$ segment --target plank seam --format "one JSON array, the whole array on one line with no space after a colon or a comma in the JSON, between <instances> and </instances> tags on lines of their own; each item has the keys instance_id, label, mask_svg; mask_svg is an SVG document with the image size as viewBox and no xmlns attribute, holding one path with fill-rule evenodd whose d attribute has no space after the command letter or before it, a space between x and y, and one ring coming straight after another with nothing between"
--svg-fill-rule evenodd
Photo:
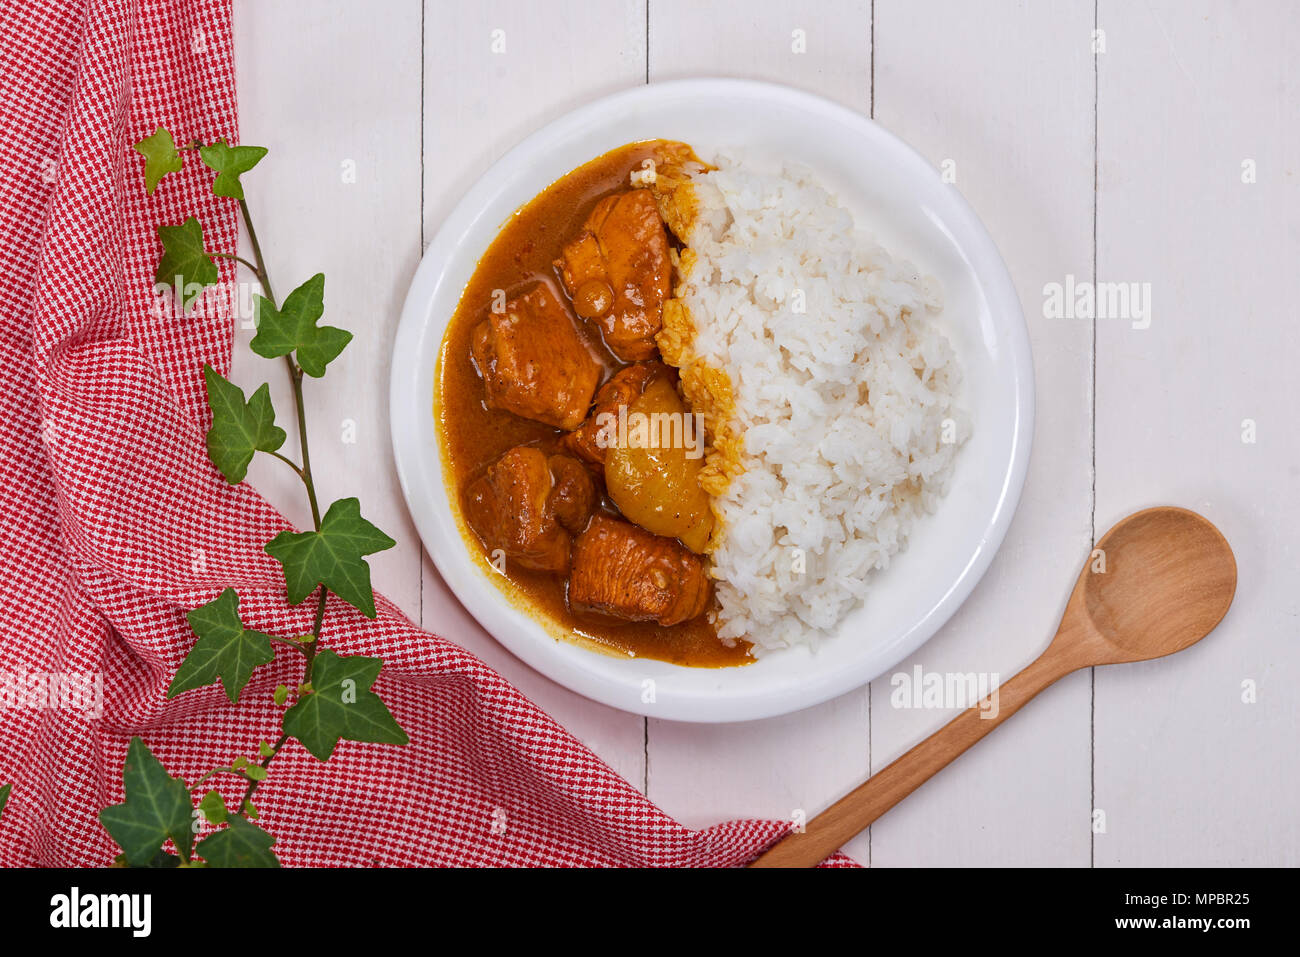
<instances>
[{"instance_id":1,"label":"plank seam","mask_svg":"<svg viewBox=\"0 0 1300 957\"><path fill-rule=\"evenodd\" d=\"M426 47L426 27L425 23L426 7L424 0L420 0L420 113L419 136L420 178L419 227L421 258L425 249L425 224L426 208L425 185L425 147L426 123L425 108L426 88L425 65ZM422 540L416 553L418 592L418 612L421 629L425 621L423 561L425 548Z\"/></svg>"},{"instance_id":2,"label":"plank seam","mask_svg":"<svg viewBox=\"0 0 1300 957\"><path fill-rule=\"evenodd\" d=\"M1094 25L1092 42L1094 82L1093 127L1094 166L1092 234L1092 282L1095 290L1098 277L1098 267L1099 145L1099 50L1098 41L1100 0L1094 0ZM1096 546L1097 462L1096 454L1097 440L1097 320L1095 316L1091 320L1090 372L1091 377L1090 440L1091 448L1090 529L1091 549ZM1089 771L1090 803L1088 816L1090 845L1089 866L1095 868L1096 833L1092 823L1096 807L1096 738L1095 734L1096 702L1096 666L1089 668L1090 692L1090 765Z\"/></svg>"}]
</instances>

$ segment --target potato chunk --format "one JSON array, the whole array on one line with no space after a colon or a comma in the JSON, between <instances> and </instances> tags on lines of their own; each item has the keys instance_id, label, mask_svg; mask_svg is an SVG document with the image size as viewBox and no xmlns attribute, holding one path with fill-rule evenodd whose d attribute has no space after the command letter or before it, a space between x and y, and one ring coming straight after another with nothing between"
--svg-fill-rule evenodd
<instances>
[{"instance_id":1,"label":"potato chunk","mask_svg":"<svg viewBox=\"0 0 1300 957\"><path fill-rule=\"evenodd\" d=\"M658 535L676 538L694 553L704 552L714 525L709 496L700 486L699 477L704 464L704 433L697 419L689 415L673 384L663 377L650 381L640 396L627 408L626 427L616 429L615 443L605 451L605 481L609 496L629 520Z\"/></svg>"}]
</instances>

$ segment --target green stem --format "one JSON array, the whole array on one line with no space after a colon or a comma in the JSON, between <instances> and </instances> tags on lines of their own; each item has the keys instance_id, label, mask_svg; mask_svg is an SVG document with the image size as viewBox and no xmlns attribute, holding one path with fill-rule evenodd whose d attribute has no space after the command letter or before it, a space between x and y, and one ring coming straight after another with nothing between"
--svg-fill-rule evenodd
<instances>
[{"instance_id":1,"label":"green stem","mask_svg":"<svg viewBox=\"0 0 1300 957\"><path fill-rule=\"evenodd\" d=\"M306 673L305 683L310 682L312 675L312 666L321 634L328 595L328 591L325 586L321 585L319 591L317 608L313 628L313 641L308 651L308 665Z\"/></svg>"},{"instance_id":2,"label":"green stem","mask_svg":"<svg viewBox=\"0 0 1300 957\"><path fill-rule=\"evenodd\" d=\"M297 464L286 456L274 451L266 453L284 463L290 468L302 479L304 474Z\"/></svg>"},{"instance_id":3,"label":"green stem","mask_svg":"<svg viewBox=\"0 0 1300 957\"><path fill-rule=\"evenodd\" d=\"M311 509L314 527L318 533L321 529L321 517L312 474L305 417L304 398L302 385L303 373L291 357L286 354L285 359L290 374L295 401L298 425L300 453L302 464L300 468L300 475L305 485Z\"/></svg>"},{"instance_id":4,"label":"green stem","mask_svg":"<svg viewBox=\"0 0 1300 957\"><path fill-rule=\"evenodd\" d=\"M245 780L249 780L245 774L235 768L226 766L215 768L211 770L198 779L198 780L188 788L192 791L196 790L208 780L218 774L225 773L231 774Z\"/></svg>"},{"instance_id":5,"label":"green stem","mask_svg":"<svg viewBox=\"0 0 1300 957\"><path fill-rule=\"evenodd\" d=\"M271 453L292 467L304 484L311 509L314 529L319 533L322 522L311 466L306 425L304 397L302 380L304 374L291 355L285 355L285 359L294 395L299 437L301 467L279 453ZM246 201L242 199L238 202L255 259L254 271L267 299L275 306L275 299L264 257ZM302 685L311 682L315 655L319 647L329 591L321 584L318 593L318 601L312 631L313 641L305 646L295 645L304 655L306 660ZM239 814L246 815L251 804L251 799L261 782L250 778L245 794L240 804ZM259 764L266 770L290 738L289 734L282 733L269 754Z\"/></svg>"},{"instance_id":6,"label":"green stem","mask_svg":"<svg viewBox=\"0 0 1300 957\"><path fill-rule=\"evenodd\" d=\"M285 645L303 653L307 655L307 646L301 643L273 635L267 635L271 640Z\"/></svg>"},{"instance_id":7,"label":"green stem","mask_svg":"<svg viewBox=\"0 0 1300 957\"><path fill-rule=\"evenodd\" d=\"M270 283L267 269L258 238L254 227L246 200L240 198L239 203L242 216L256 260L255 272L268 300L275 304L275 297Z\"/></svg>"},{"instance_id":8,"label":"green stem","mask_svg":"<svg viewBox=\"0 0 1300 957\"><path fill-rule=\"evenodd\" d=\"M304 374L291 355L286 355L284 359L288 370L294 395L298 426L301 467L279 453L271 453L294 468L305 485L312 513L315 531L321 531L321 517L311 468L302 383ZM250 264L268 300L275 306L275 298L265 260L246 200L240 199L239 204L242 216L254 254L255 264Z\"/></svg>"},{"instance_id":9,"label":"green stem","mask_svg":"<svg viewBox=\"0 0 1300 957\"><path fill-rule=\"evenodd\" d=\"M260 762L260 766L265 770L270 764L289 740L289 736L283 733L272 747L272 752ZM251 803L251 797L261 782L249 778L249 784L240 805L238 813L246 816Z\"/></svg>"},{"instance_id":10,"label":"green stem","mask_svg":"<svg viewBox=\"0 0 1300 957\"><path fill-rule=\"evenodd\" d=\"M216 252L209 252L208 255L223 259L236 261L244 265L255 272L257 269L256 265L248 260L238 255Z\"/></svg>"}]
</instances>

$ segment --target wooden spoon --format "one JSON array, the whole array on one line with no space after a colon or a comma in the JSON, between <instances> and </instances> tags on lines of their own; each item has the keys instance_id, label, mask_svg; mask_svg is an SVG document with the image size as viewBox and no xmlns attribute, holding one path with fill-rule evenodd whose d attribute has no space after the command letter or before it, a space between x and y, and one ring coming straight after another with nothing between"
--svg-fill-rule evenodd
<instances>
[{"instance_id":1,"label":"wooden spoon","mask_svg":"<svg viewBox=\"0 0 1300 957\"><path fill-rule=\"evenodd\" d=\"M981 706L971 707L812 820L803 833L790 833L756 860L752 867L810 867L822 861L1018 710L1036 694L1066 674L1085 667L1155 659L1185 649L1209 633L1223 618L1234 596L1237 575L1233 553L1224 537L1210 522L1193 512L1172 506L1142 510L1122 520L1106 533L1080 574L1053 641L1035 661L997 689L996 717L982 717Z\"/></svg>"}]
</instances>

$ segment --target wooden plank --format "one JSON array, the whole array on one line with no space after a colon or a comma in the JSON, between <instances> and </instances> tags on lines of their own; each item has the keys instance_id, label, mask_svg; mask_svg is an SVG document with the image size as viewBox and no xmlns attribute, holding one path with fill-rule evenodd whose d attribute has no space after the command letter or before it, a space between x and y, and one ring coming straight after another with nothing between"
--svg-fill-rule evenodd
<instances>
[{"instance_id":1,"label":"wooden plank","mask_svg":"<svg viewBox=\"0 0 1300 957\"><path fill-rule=\"evenodd\" d=\"M359 334L331 375L349 387L311 389L314 452L327 499L354 494L400 545L374 561L377 587L423 621L481 654L621 771L682 819L698 826L738 814L785 817L798 807L811 814L883 764L944 722L948 712L891 709L888 677L863 693L780 720L714 728L651 722L620 714L563 691L507 655L453 600L420 550L389 463L386 393L389 342L420 244L492 159L543 122L600 94L645 80L716 74L758 77L807 88L866 112L871 109L871 3L725 3L652 0L592 5L564 19L536 4L319 3L266 0L235 7L243 141L271 146L269 165L247 185L281 293L320 269L326 273L329 320ZM1296 79L1282 68L1297 31L1294 10L1164 2L1136 8L1101 0L1098 18L1107 42L1099 63L1100 184L1097 265L1100 280L1151 282L1156 304L1150 329L1107 320L1097 324L1097 533L1135 507L1167 501L1202 509L1236 546L1242 577L1236 608L1205 643L1170 660L1096 674L1096 804L1107 812L1107 831L1094 839L1097 864L1297 863L1298 833L1288 796L1296 784L1294 658L1297 507L1289 494L1300 467L1286 412L1297 404L1297 381L1281 363L1298 351L1293 317L1299 237L1286 218L1296 201ZM1027 492L1006 545L982 586L941 635L895 671L1013 670L1035 655L1052 629L1091 533L1091 322L1042 318L1043 284L1091 278L1093 6L874 2L875 115L940 166L946 159L1002 249L1026 303L1038 374L1038 426ZM1088 675L1072 676L891 813L848 851L878 864L1086 864L1089 850ZM272 463L256 462L249 478L298 524L309 521L297 482ZM233 378L247 388L270 378L281 409L290 403L277 369L247 351L251 328L237 331ZM1256 183L1241 182L1244 161L1255 161ZM504 30L505 52L492 54L493 30ZM1242 702L1246 681L1256 682L1257 704ZM1257 441L1241 441L1247 418Z\"/></svg>"},{"instance_id":2,"label":"wooden plank","mask_svg":"<svg viewBox=\"0 0 1300 957\"><path fill-rule=\"evenodd\" d=\"M560 15L548 4L509 2L462 4L427 3L424 14L424 239L426 244L464 191L507 149L549 120L608 92L645 82L645 7L643 1L587 4ZM566 727L633 784L644 788L645 758L644 719L599 705L558 686L512 656L468 616L427 558L423 562L422 626L447 636L475 653Z\"/></svg>"},{"instance_id":3,"label":"wooden plank","mask_svg":"<svg viewBox=\"0 0 1300 957\"><path fill-rule=\"evenodd\" d=\"M470 4L425 3L424 200L425 243L465 190L505 151L549 121L600 96L645 82L645 0L577 3L561 14L554 5L516 0L493 0Z\"/></svg>"},{"instance_id":4,"label":"wooden plank","mask_svg":"<svg viewBox=\"0 0 1300 957\"><path fill-rule=\"evenodd\" d=\"M405 290L418 259L420 220L420 10L415 3L390 0L359 5L338 1L305 5L287 0L263 0L235 5L235 47L243 142L269 147L269 157L243 182L279 298L318 271L326 274L324 322L353 331L355 337L322 381L305 380L314 474L323 504L352 495L360 497L364 514L398 541L397 547L370 558L374 585L414 618L420 610L420 548L392 466L388 419L388 369L392 340ZM282 365L251 354L252 322L236 324L233 379L247 388L270 380L276 407L291 430L293 401ZM282 464L258 455L249 473L250 482L301 528L311 521L300 483Z\"/></svg>"},{"instance_id":5,"label":"wooden plank","mask_svg":"<svg viewBox=\"0 0 1300 957\"><path fill-rule=\"evenodd\" d=\"M691 77L722 76L771 81L805 89L868 114L870 110L871 82L871 3L860 0L830 0L813 4L797 0L754 0L741 5L723 0L649 0L649 78L652 82Z\"/></svg>"},{"instance_id":6,"label":"wooden plank","mask_svg":"<svg viewBox=\"0 0 1300 957\"><path fill-rule=\"evenodd\" d=\"M1004 680L1039 654L1054 631L1077 572L1090 547L1091 329L1089 323L1043 319L1043 284L1091 269L1093 88L1091 3L1035 4L876 0L875 7L875 118L955 176L955 185L977 210L1001 250L1017 285L1029 325L1037 379L1037 424L1028 479L1017 515L999 555L973 596L934 639L872 687L872 767L882 767L951 718L954 710L898 709L891 706L891 676L921 666L925 672L997 672ZM878 822L871 831L871 857L874 865L1087 865L1089 860L1089 678L1086 673L1065 679Z\"/></svg>"},{"instance_id":7,"label":"wooden plank","mask_svg":"<svg viewBox=\"0 0 1300 957\"><path fill-rule=\"evenodd\" d=\"M702 826L741 815L788 819L798 810L809 817L867 775L869 740L867 690L863 689L802 713L765 721L707 727L652 720L647 733L649 796L668 812L691 825ZM829 97L864 113L870 110L870 4L860 3L750 2L743 6L687 0L650 0L649 73L652 81L691 76L740 76L789 84ZM865 863L867 847L850 849Z\"/></svg>"},{"instance_id":8,"label":"wooden plank","mask_svg":"<svg viewBox=\"0 0 1300 957\"><path fill-rule=\"evenodd\" d=\"M1098 280L1151 284L1149 327L1121 318L1097 321L1097 523L1099 532L1131 510L1159 503L1196 508L1219 526L1235 550L1240 573L1236 602L1221 627L1198 645L1166 660L1096 672L1096 801L1106 812L1106 832L1095 837L1097 865L1295 865L1300 862L1300 823L1294 813L1300 774L1294 731L1300 722L1300 660L1295 653L1300 516L1295 494L1300 465L1294 418L1300 394L1292 364L1300 351L1295 305L1300 299L1300 235L1297 229L1300 77L1287 66L1300 33L1300 8L1282 4L1177 3L1121 4L1102 0L1098 17L1108 46L1099 63ZM1245 683L1254 682L1256 701L1248 704Z\"/></svg>"}]
</instances>

